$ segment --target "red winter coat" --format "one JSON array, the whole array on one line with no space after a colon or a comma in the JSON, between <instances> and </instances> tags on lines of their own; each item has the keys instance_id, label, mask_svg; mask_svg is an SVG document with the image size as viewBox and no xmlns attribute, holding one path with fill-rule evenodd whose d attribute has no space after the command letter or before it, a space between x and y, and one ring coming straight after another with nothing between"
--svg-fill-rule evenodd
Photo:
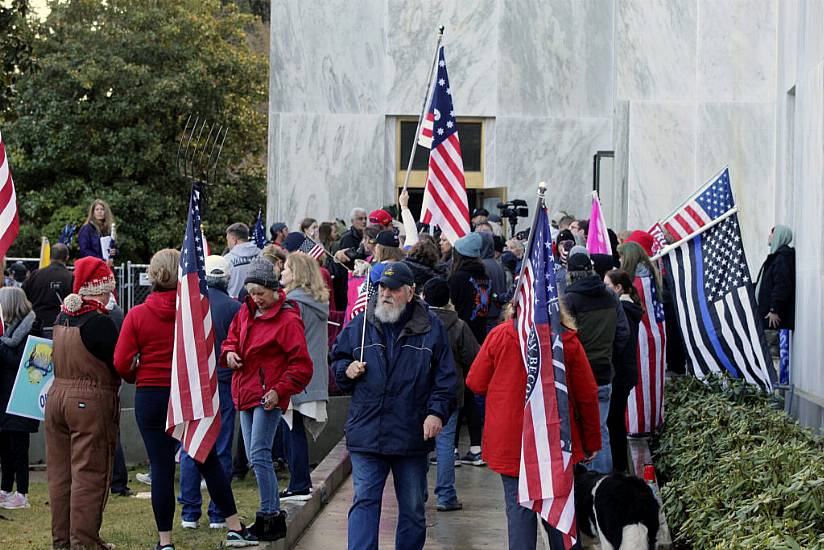
<instances>
[{"instance_id":1,"label":"red winter coat","mask_svg":"<svg viewBox=\"0 0 824 550\"><path fill-rule=\"evenodd\" d=\"M176 290L151 292L144 303L130 309L124 319L114 353L114 366L124 380L131 383L136 383L137 387L170 387L174 336L176 297ZM139 365L136 371L131 370L132 359L140 353Z\"/></svg>"},{"instance_id":2,"label":"red winter coat","mask_svg":"<svg viewBox=\"0 0 824 550\"><path fill-rule=\"evenodd\" d=\"M526 388L526 371L522 361L518 338L513 322L509 321L496 326L487 336L468 374L466 385L475 393L486 396L486 411L482 445L482 455L491 470L501 474L515 477L519 475L524 403ZM562 334L569 395L572 441L573 463L581 462L585 453L600 450L601 441L597 387L585 353L575 331L568 330Z\"/></svg>"},{"instance_id":3,"label":"red winter coat","mask_svg":"<svg viewBox=\"0 0 824 550\"><path fill-rule=\"evenodd\" d=\"M286 302L284 292L279 290L277 303L263 316L255 318L257 308L249 296L232 321L228 335L221 348L220 365L227 367L226 354L231 351L238 354L242 361L242 367L234 371L232 379L232 395L237 410L245 410L259 406L264 393L262 380L267 390L274 389L278 397L277 407L286 411L291 396L302 391L312 378L313 364L307 349L303 324L298 306L292 302Z\"/></svg>"}]
</instances>

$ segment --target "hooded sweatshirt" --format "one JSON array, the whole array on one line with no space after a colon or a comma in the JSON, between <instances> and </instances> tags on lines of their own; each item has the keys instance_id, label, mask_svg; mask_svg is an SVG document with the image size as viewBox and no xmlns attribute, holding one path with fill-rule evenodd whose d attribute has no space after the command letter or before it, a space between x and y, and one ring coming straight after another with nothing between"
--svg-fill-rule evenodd
<instances>
[{"instance_id":1,"label":"hooded sweatshirt","mask_svg":"<svg viewBox=\"0 0 824 550\"><path fill-rule=\"evenodd\" d=\"M578 336L585 351L597 383L600 387L612 383L613 373L612 357L614 347L621 349L626 345L629 335L629 329L625 314L616 296L606 288L602 280L594 274L589 277L578 280L567 286L563 299L569 313L575 318Z\"/></svg>"},{"instance_id":2,"label":"hooded sweatshirt","mask_svg":"<svg viewBox=\"0 0 824 550\"><path fill-rule=\"evenodd\" d=\"M249 264L252 260L260 255L261 251L253 242L247 241L238 243L228 252L224 256L231 265L231 278L227 290L228 294L233 298L237 298L245 280Z\"/></svg>"},{"instance_id":3,"label":"hooded sweatshirt","mask_svg":"<svg viewBox=\"0 0 824 550\"><path fill-rule=\"evenodd\" d=\"M174 336L176 293L175 289L164 291L155 291L150 294L144 303L130 309L124 320L114 353L114 366L123 379L140 387L170 387ZM139 365L136 370L131 370L132 359L138 355Z\"/></svg>"},{"instance_id":4,"label":"hooded sweatshirt","mask_svg":"<svg viewBox=\"0 0 824 550\"><path fill-rule=\"evenodd\" d=\"M291 401L294 406L307 402L328 400L328 338L327 323L329 315L329 304L317 301L303 289L297 288L287 293L287 299L297 302L304 327L307 347L313 364L313 372L311 380L303 391L292 396Z\"/></svg>"}]
</instances>

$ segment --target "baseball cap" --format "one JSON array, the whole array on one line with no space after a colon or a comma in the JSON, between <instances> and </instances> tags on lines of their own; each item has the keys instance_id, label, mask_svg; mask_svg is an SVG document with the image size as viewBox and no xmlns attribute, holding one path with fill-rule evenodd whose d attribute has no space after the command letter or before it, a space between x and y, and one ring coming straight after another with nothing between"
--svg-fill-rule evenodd
<instances>
[{"instance_id":1,"label":"baseball cap","mask_svg":"<svg viewBox=\"0 0 824 550\"><path fill-rule=\"evenodd\" d=\"M369 215L368 218L369 223L382 225L386 227L392 224L393 217L386 211L381 209L372 211Z\"/></svg>"},{"instance_id":2,"label":"baseball cap","mask_svg":"<svg viewBox=\"0 0 824 550\"><path fill-rule=\"evenodd\" d=\"M397 235L394 230L388 229L380 232L374 242L383 246L392 247L399 247L400 245L399 239Z\"/></svg>"},{"instance_id":3,"label":"baseball cap","mask_svg":"<svg viewBox=\"0 0 824 550\"><path fill-rule=\"evenodd\" d=\"M415 279L409 267L404 262L394 262L386 265L380 279L380 284L394 290L404 285L414 286Z\"/></svg>"},{"instance_id":4,"label":"baseball cap","mask_svg":"<svg viewBox=\"0 0 824 550\"><path fill-rule=\"evenodd\" d=\"M205 262L205 270L206 276L219 277L226 277L230 272L231 268L229 263L223 256L217 255L211 255L206 257Z\"/></svg>"}]
</instances>

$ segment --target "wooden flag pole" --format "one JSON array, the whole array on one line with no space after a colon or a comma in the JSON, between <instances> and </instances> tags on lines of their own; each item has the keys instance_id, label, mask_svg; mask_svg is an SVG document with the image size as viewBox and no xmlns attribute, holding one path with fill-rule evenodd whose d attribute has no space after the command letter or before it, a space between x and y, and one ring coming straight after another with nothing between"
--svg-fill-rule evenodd
<instances>
[{"instance_id":1,"label":"wooden flag pole","mask_svg":"<svg viewBox=\"0 0 824 550\"><path fill-rule=\"evenodd\" d=\"M657 254L651 258L651 261L656 261L666 255L673 250L679 247L684 243L703 233L713 227L735 214L739 211L737 206L734 206L728 211L709 223L701 227L689 235L675 243L665 247Z\"/></svg>"},{"instance_id":2,"label":"wooden flag pole","mask_svg":"<svg viewBox=\"0 0 824 550\"><path fill-rule=\"evenodd\" d=\"M409 179L414 159L423 121L430 97L432 89L432 82L436 73L436 68L438 59L438 55L442 40L444 30L444 26L440 26L438 31L437 42L426 87L423 103L420 114L414 139L411 153L409 159L404 180L403 189L407 189Z\"/></svg>"}]
</instances>

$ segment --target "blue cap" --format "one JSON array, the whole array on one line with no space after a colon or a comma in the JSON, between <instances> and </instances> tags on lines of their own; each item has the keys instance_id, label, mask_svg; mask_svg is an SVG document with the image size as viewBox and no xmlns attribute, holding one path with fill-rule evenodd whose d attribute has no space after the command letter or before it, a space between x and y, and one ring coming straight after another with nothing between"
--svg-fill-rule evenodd
<instances>
[{"instance_id":1,"label":"blue cap","mask_svg":"<svg viewBox=\"0 0 824 550\"><path fill-rule=\"evenodd\" d=\"M481 254L482 238L480 234L472 232L454 242L453 246L457 252L463 256L473 258L479 258Z\"/></svg>"},{"instance_id":2,"label":"blue cap","mask_svg":"<svg viewBox=\"0 0 824 550\"><path fill-rule=\"evenodd\" d=\"M386 265L380 279L380 284L394 290L404 285L413 286L415 282L414 277L409 267L404 262L394 262Z\"/></svg>"}]
</instances>

